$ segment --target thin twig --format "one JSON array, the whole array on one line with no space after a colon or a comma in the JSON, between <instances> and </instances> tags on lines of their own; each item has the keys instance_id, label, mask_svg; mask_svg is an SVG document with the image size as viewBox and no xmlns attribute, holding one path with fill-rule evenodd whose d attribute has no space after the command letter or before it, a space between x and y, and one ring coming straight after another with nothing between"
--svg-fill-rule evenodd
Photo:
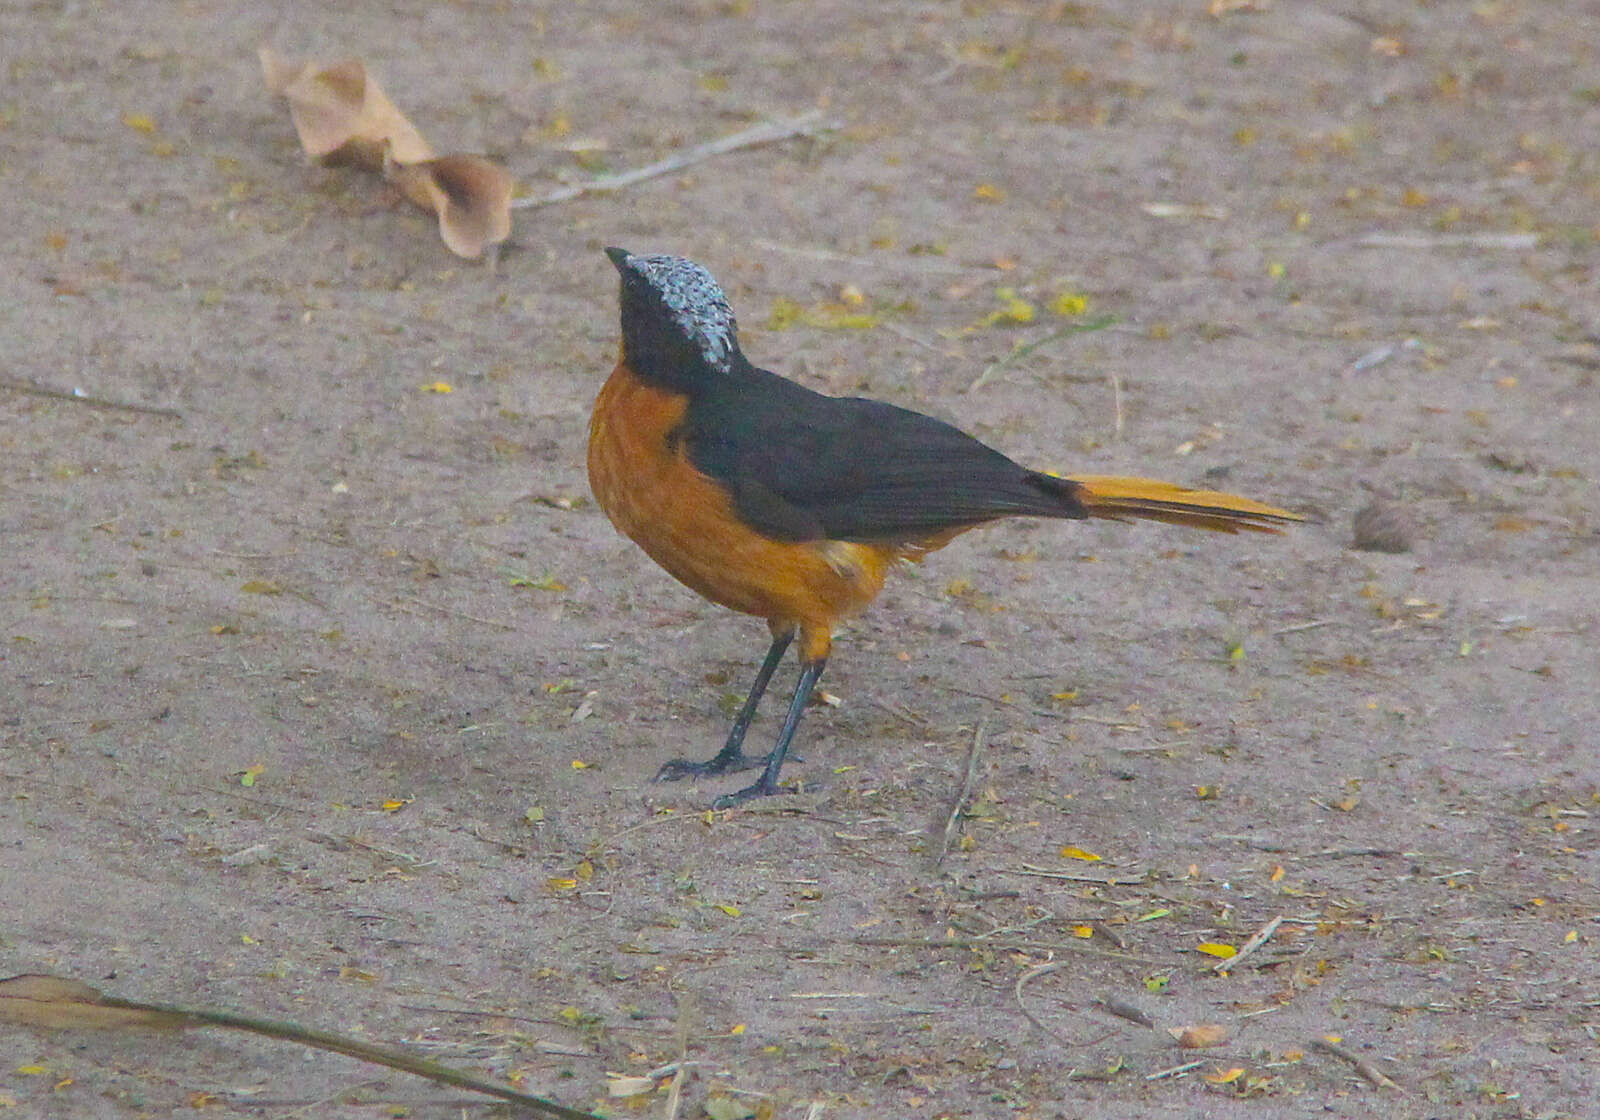
<instances>
[{"instance_id":1,"label":"thin twig","mask_svg":"<svg viewBox=\"0 0 1600 1120\"><path fill-rule=\"evenodd\" d=\"M678 1062L669 1085L664 1120L677 1120L681 1108L682 1098L682 1091L688 1070L688 1063Z\"/></svg>"},{"instance_id":2,"label":"thin twig","mask_svg":"<svg viewBox=\"0 0 1600 1120\"><path fill-rule=\"evenodd\" d=\"M1132 877L1088 874L1051 870L1024 864L1021 869L1000 869L1001 873L1013 874L1103 885L1142 885L1147 881L1145 876Z\"/></svg>"},{"instance_id":3,"label":"thin twig","mask_svg":"<svg viewBox=\"0 0 1600 1120\"><path fill-rule=\"evenodd\" d=\"M1311 1046L1350 1064L1363 1079L1376 1088L1387 1088L1405 1092L1400 1086L1369 1062L1346 1048L1323 1037L1316 1037L1311 1041Z\"/></svg>"},{"instance_id":4,"label":"thin twig","mask_svg":"<svg viewBox=\"0 0 1600 1120\"><path fill-rule=\"evenodd\" d=\"M1308 622L1284 627L1273 631L1274 636L1279 636L1306 631L1331 624L1332 620L1316 620Z\"/></svg>"},{"instance_id":5,"label":"thin twig","mask_svg":"<svg viewBox=\"0 0 1600 1120\"><path fill-rule=\"evenodd\" d=\"M1286 919L1280 915L1273 918L1256 932L1234 956L1216 962L1212 967L1214 972L1228 971L1235 967L1247 957L1262 947L1273 935Z\"/></svg>"},{"instance_id":6,"label":"thin twig","mask_svg":"<svg viewBox=\"0 0 1600 1120\"><path fill-rule=\"evenodd\" d=\"M993 375L1050 343L1072 334L1096 331L1114 324L1117 320L1115 316L1105 315L1085 322L1069 324L1030 343L1016 346L1005 355L989 364L967 388L966 392L971 393L985 386Z\"/></svg>"},{"instance_id":7,"label":"thin twig","mask_svg":"<svg viewBox=\"0 0 1600 1120\"><path fill-rule=\"evenodd\" d=\"M1363 857L1416 857L1422 853L1404 851L1390 848L1365 847L1363 848L1337 849L1325 849L1292 858L1299 860L1356 858Z\"/></svg>"},{"instance_id":8,"label":"thin twig","mask_svg":"<svg viewBox=\"0 0 1600 1120\"><path fill-rule=\"evenodd\" d=\"M1355 239L1355 244L1362 248L1375 248L1429 250L1456 248L1521 251L1537 248L1542 237L1536 233L1476 233L1454 234L1396 233L1379 231L1362 235Z\"/></svg>"},{"instance_id":9,"label":"thin twig","mask_svg":"<svg viewBox=\"0 0 1600 1120\"><path fill-rule=\"evenodd\" d=\"M681 151L643 167L569 186L540 197L519 199L511 203L512 208L534 208L570 201L588 194L616 191L649 179L672 173L712 157L801 136L808 136L836 127L835 123L824 120L819 108L790 118L766 122L701 145Z\"/></svg>"},{"instance_id":10,"label":"thin twig","mask_svg":"<svg viewBox=\"0 0 1600 1120\"><path fill-rule=\"evenodd\" d=\"M343 1055L420 1076L434 1082L472 1090L511 1103L520 1109L575 1120L597 1120L592 1113L568 1107L553 1101L515 1091L473 1074L451 1068L404 1051L375 1045L350 1037L297 1024L213 1009L184 1007L102 996L99 1002L108 1006L173 1016L183 1020L185 1025L208 1025L249 1032Z\"/></svg>"},{"instance_id":11,"label":"thin twig","mask_svg":"<svg viewBox=\"0 0 1600 1120\"><path fill-rule=\"evenodd\" d=\"M1152 1081L1180 1075L1196 1068L1204 1064L1203 1060L1196 1060L1156 1072L1146 1076L1146 1081Z\"/></svg>"},{"instance_id":12,"label":"thin twig","mask_svg":"<svg viewBox=\"0 0 1600 1120\"><path fill-rule=\"evenodd\" d=\"M1114 438L1120 439L1123 433L1124 425L1124 416L1122 386L1120 374L1113 370L1109 375L1113 395L1114 413Z\"/></svg>"},{"instance_id":13,"label":"thin twig","mask_svg":"<svg viewBox=\"0 0 1600 1120\"><path fill-rule=\"evenodd\" d=\"M931 682L933 687L955 694L985 700L997 705L1003 705L1034 716L1062 720L1069 718L1065 713L1048 711L1023 705L1013 701L940 682Z\"/></svg>"},{"instance_id":14,"label":"thin twig","mask_svg":"<svg viewBox=\"0 0 1600 1120\"><path fill-rule=\"evenodd\" d=\"M1155 1029L1156 1023L1154 1018L1141 1009L1131 1004L1112 997L1108 997L1099 1001L1099 1006L1109 1013L1147 1028Z\"/></svg>"},{"instance_id":15,"label":"thin twig","mask_svg":"<svg viewBox=\"0 0 1600 1120\"><path fill-rule=\"evenodd\" d=\"M881 254L859 255L810 246L789 245L764 239L756 239L751 243L755 248L788 256L828 263L847 265L853 268L866 267L881 267L914 272L940 274L965 274L995 271L991 265L967 265L937 257Z\"/></svg>"},{"instance_id":16,"label":"thin twig","mask_svg":"<svg viewBox=\"0 0 1600 1120\"><path fill-rule=\"evenodd\" d=\"M28 395L81 404L96 408L123 411L160 416L182 420L182 413L174 408L136 404L87 395L78 390L67 392L9 379L0 379L0 388Z\"/></svg>"},{"instance_id":17,"label":"thin twig","mask_svg":"<svg viewBox=\"0 0 1600 1120\"><path fill-rule=\"evenodd\" d=\"M947 855L961 815L974 786L979 761L987 732L989 717L985 716L980 722L976 730L968 757L963 782L946 819L938 852L934 865L939 867Z\"/></svg>"},{"instance_id":18,"label":"thin twig","mask_svg":"<svg viewBox=\"0 0 1600 1120\"><path fill-rule=\"evenodd\" d=\"M1079 1043L1065 1036L1039 1019L1028 1007L1023 997L1023 990L1026 984L1035 978L1066 967L1070 962L1064 961L1056 961L1041 964L1028 969L1019 975L1014 987L1014 996L1020 1011L1033 1026L1043 1033L1066 1045L1074 1047L1087 1044Z\"/></svg>"},{"instance_id":19,"label":"thin twig","mask_svg":"<svg viewBox=\"0 0 1600 1120\"><path fill-rule=\"evenodd\" d=\"M510 631L517 630L515 626L498 621L472 615L450 607L446 607L407 595L396 595L396 605L411 603L447 615L453 616L484 625Z\"/></svg>"},{"instance_id":20,"label":"thin twig","mask_svg":"<svg viewBox=\"0 0 1600 1120\"><path fill-rule=\"evenodd\" d=\"M934 937L919 938L863 937L846 942L854 945L914 948L999 949L1038 952L1066 952L1150 965L1161 963L1154 959L1123 952L1101 949L1078 942L1039 942L1023 939L956 938Z\"/></svg>"}]
</instances>

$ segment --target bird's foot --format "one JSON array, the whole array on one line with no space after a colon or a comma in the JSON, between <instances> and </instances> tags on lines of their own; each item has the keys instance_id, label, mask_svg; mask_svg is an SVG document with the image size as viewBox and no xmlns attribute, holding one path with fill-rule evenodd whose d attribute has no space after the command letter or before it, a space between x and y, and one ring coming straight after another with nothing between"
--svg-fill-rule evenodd
<instances>
[{"instance_id":1,"label":"bird's foot","mask_svg":"<svg viewBox=\"0 0 1600 1120\"><path fill-rule=\"evenodd\" d=\"M720 775L749 769L764 768L770 763L771 754L757 756L738 752L730 754L723 752L707 760L699 762L686 759L674 759L661 766L654 780L661 782ZM804 762L803 758L791 753L787 758L791 761Z\"/></svg>"},{"instance_id":2,"label":"bird's foot","mask_svg":"<svg viewBox=\"0 0 1600 1120\"><path fill-rule=\"evenodd\" d=\"M723 753L701 762L684 759L674 759L663 765L655 777L655 781L660 782L712 776L765 766L767 761L766 756L753 756L738 752L732 754Z\"/></svg>"},{"instance_id":3,"label":"bird's foot","mask_svg":"<svg viewBox=\"0 0 1600 1120\"><path fill-rule=\"evenodd\" d=\"M711 802L712 810L724 810L736 807L758 798L776 795L798 794L799 790L796 786L759 781L750 786L718 797Z\"/></svg>"}]
</instances>

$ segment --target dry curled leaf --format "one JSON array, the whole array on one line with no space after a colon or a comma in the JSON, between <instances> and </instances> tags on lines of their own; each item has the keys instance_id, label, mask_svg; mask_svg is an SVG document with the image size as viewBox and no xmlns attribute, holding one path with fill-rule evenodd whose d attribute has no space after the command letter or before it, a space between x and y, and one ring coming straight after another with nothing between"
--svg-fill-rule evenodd
<instances>
[{"instance_id":1,"label":"dry curled leaf","mask_svg":"<svg viewBox=\"0 0 1600 1120\"><path fill-rule=\"evenodd\" d=\"M267 88L289 101L291 116L304 149L312 158L334 158L353 162L373 170L382 170L386 156L406 164L433 158L434 153L415 126L390 101L359 59L349 59L324 67L311 62L292 63L264 45L258 51Z\"/></svg>"},{"instance_id":2,"label":"dry curled leaf","mask_svg":"<svg viewBox=\"0 0 1600 1120\"><path fill-rule=\"evenodd\" d=\"M97 989L78 981L50 975L25 974L0 979L0 1022L51 1030L76 1029L173 1029L187 1025L184 1016L140 1008L109 1005Z\"/></svg>"},{"instance_id":3,"label":"dry curled leaf","mask_svg":"<svg viewBox=\"0 0 1600 1120\"><path fill-rule=\"evenodd\" d=\"M507 171L481 156L456 154L438 157L418 130L387 97L359 59L349 59L327 66L306 62L294 64L264 45L258 51L268 89L286 99L303 148L313 158L350 162L384 174L411 202L436 214L442 239L453 253L475 259L510 236L510 205L514 184Z\"/></svg>"},{"instance_id":4,"label":"dry curled leaf","mask_svg":"<svg viewBox=\"0 0 1600 1120\"><path fill-rule=\"evenodd\" d=\"M480 256L486 249L505 240L511 232L510 205L514 186L512 178L503 168L480 156L458 154L412 162L391 158L384 162L384 176L418 207L436 212L441 237L450 251L468 259Z\"/></svg>"}]
</instances>

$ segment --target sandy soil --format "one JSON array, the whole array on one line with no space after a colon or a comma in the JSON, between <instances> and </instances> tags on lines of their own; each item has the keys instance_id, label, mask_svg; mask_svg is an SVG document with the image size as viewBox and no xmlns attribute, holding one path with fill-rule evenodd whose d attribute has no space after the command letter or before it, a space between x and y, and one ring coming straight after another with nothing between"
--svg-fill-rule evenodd
<instances>
[{"instance_id":1,"label":"sandy soil","mask_svg":"<svg viewBox=\"0 0 1600 1120\"><path fill-rule=\"evenodd\" d=\"M690 1058L681 1116L727 1094L775 1117L1593 1116L1600 1098L1596 719L1600 442L1595 305L1599 12L1579 3L1265 3L1216 18L1189 2L360 4L285 19L275 4L39 2L0 11L4 371L0 410L0 973L60 972L126 996L254 1011L399 1044L589 1108L611 1078ZM867 393L946 416L1036 466L1226 486L1315 516L1285 538L1223 538L1155 526L1008 524L970 535L898 581L839 643L793 768L808 792L743 813L702 812L727 783L651 785L663 760L711 753L766 644L761 625L697 601L617 536L589 499L582 467L587 409L615 354L615 281L605 244L694 256L724 281L754 360L827 391ZM292 55L363 56L436 145L499 157L534 196L821 105L832 132L713 160L622 192L524 212L497 271L450 258L425 220L357 172L306 165L254 62L262 41ZM40 1035L0 1027L0 1115L476 1116L495 1107L405 1076L242 1036ZM1353 550L1352 516L1378 500L1411 551ZM1200 944L1241 945L1278 917L1271 940L1223 975ZM935 864L979 727L973 796ZM1225 1027L1219 1047L1180 1049L1169 1028ZM609 1105L620 1115L665 1115L665 1092ZM41 397L22 384L174 413ZM1089 299L1077 320L1050 309L1061 295ZM1364 1067L1313 1046L1329 1034ZM1059 333L1099 313L1115 326Z\"/></svg>"}]
</instances>

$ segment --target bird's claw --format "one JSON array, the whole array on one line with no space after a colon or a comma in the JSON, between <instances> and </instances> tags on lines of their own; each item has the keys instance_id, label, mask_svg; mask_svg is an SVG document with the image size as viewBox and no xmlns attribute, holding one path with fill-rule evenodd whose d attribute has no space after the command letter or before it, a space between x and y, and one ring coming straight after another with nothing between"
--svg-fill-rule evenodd
<instances>
[{"instance_id":1,"label":"bird's claw","mask_svg":"<svg viewBox=\"0 0 1600 1120\"><path fill-rule=\"evenodd\" d=\"M674 759L661 766L654 780L658 782L677 781L686 778L696 778L720 775L765 765L765 758L740 754L730 756L719 755L709 760L698 762L686 759Z\"/></svg>"},{"instance_id":2,"label":"bird's claw","mask_svg":"<svg viewBox=\"0 0 1600 1120\"><path fill-rule=\"evenodd\" d=\"M672 759L661 767L654 778L656 782L678 781L687 778L701 778L765 767L770 763L771 754L755 756L742 753L731 755L720 754L710 759L698 762L687 759ZM804 758L792 753L787 756L790 762L803 762Z\"/></svg>"},{"instance_id":3,"label":"bird's claw","mask_svg":"<svg viewBox=\"0 0 1600 1120\"><path fill-rule=\"evenodd\" d=\"M773 784L769 786L760 781L746 788L722 795L713 800L710 807L714 810L723 810L737 807L755 799L768 796L796 794L800 792L797 786Z\"/></svg>"}]
</instances>

